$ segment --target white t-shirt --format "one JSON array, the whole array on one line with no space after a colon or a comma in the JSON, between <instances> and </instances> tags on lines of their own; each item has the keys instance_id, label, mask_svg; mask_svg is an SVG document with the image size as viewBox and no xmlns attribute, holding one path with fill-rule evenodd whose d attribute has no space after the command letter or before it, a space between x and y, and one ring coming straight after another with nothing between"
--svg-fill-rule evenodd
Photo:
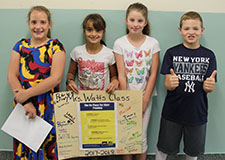
<instances>
[{"instance_id":1,"label":"white t-shirt","mask_svg":"<svg viewBox=\"0 0 225 160\"><path fill-rule=\"evenodd\" d=\"M70 55L73 60L78 63L78 86L80 90L106 90L106 89L110 82L110 75L109 66L113 65L115 62L114 55L111 49L110 49L103 45L102 49L99 53L95 54L89 54L86 49L86 44L73 48L73 50Z\"/></svg>"},{"instance_id":2,"label":"white t-shirt","mask_svg":"<svg viewBox=\"0 0 225 160\"><path fill-rule=\"evenodd\" d=\"M142 90L144 93L146 87L149 76L149 71L151 66L152 56L154 54L160 51L160 49L158 41L154 38L148 36L147 35L145 40L142 45L138 48L134 47L128 40L126 35L116 40L114 44L113 51L118 54L123 55L128 83L127 84L127 89L132 90Z\"/></svg>"}]
</instances>

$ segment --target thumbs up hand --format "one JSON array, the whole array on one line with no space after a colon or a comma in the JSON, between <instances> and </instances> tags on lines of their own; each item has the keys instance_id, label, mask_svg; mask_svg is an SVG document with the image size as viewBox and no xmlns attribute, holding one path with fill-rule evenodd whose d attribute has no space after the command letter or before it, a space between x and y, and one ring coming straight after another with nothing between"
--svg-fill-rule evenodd
<instances>
[{"instance_id":1,"label":"thumbs up hand","mask_svg":"<svg viewBox=\"0 0 225 160\"><path fill-rule=\"evenodd\" d=\"M170 71L171 75L176 75L173 69L171 67Z\"/></svg>"},{"instance_id":2,"label":"thumbs up hand","mask_svg":"<svg viewBox=\"0 0 225 160\"><path fill-rule=\"evenodd\" d=\"M179 81L178 77L175 73L173 69L171 67L170 72L170 74L167 74L166 77L165 82L165 86L168 90L172 91L173 90L179 86Z\"/></svg>"},{"instance_id":3,"label":"thumbs up hand","mask_svg":"<svg viewBox=\"0 0 225 160\"><path fill-rule=\"evenodd\" d=\"M218 71L214 70L209 78L206 79L203 84L203 88L205 91L206 92L212 92L215 88L215 77L217 73L217 72Z\"/></svg>"}]
</instances>

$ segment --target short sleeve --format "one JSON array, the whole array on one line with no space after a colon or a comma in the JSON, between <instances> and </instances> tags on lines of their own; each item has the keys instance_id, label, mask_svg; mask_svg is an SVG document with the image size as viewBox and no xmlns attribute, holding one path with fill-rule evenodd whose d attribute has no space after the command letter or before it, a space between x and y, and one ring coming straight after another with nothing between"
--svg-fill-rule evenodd
<instances>
[{"instance_id":1,"label":"short sleeve","mask_svg":"<svg viewBox=\"0 0 225 160\"><path fill-rule=\"evenodd\" d=\"M65 52L65 50L63 45L58 39L54 39L56 40L53 40L53 46L52 51L53 49L53 54L60 52Z\"/></svg>"},{"instance_id":2,"label":"short sleeve","mask_svg":"<svg viewBox=\"0 0 225 160\"><path fill-rule=\"evenodd\" d=\"M159 43L155 38L154 41L155 41L153 46L152 53L154 54L160 51L160 48Z\"/></svg>"},{"instance_id":3,"label":"short sleeve","mask_svg":"<svg viewBox=\"0 0 225 160\"><path fill-rule=\"evenodd\" d=\"M217 70L217 66L215 54L211 51L210 62L208 70L206 74L206 78L210 77L214 70ZM216 73L215 80L216 82L217 80L217 75Z\"/></svg>"},{"instance_id":4,"label":"short sleeve","mask_svg":"<svg viewBox=\"0 0 225 160\"><path fill-rule=\"evenodd\" d=\"M76 58L77 48L74 48L70 54L70 56L73 61L77 62Z\"/></svg>"},{"instance_id":5,"label":"short sleeve","mask_svg":"<svg viewBox=\"0 0 225 160\"><path fill-rule=\"evenodd\" d=\"M110 61L109 65L111 66L111 65L115 64L115 58L112 50L111 49L111 54Z\"/></svg>"},{"instance_id":6,"label":"short sleeve","mask_svg":"<svg viewBox=\"0 0 225 160\"><path fill-rule=\"evenodd\" d=\"M169 74L170 73L170 69L173 68L172 55L171 55L169 50L167 50L164 56L162 64L161 71L160 73L166 75L164 74Z\"/></svg>"},{"instance_id":7,"label":"short sleeve","mask_svg":"<svg viewBox=\"0 0 225 160\"><path fill-rule=\"evenodd\" d=\"M19 41L14 45L13 50L19 53L20 48L21 44L21 41Z\"/></svg>"},{"instance_id":8,"label":"short sleeve","mask_svg":"<svg viewBox=\"0 0 225 160\"><path fill-rule=\"evenodd\" d=\"M115 41L113 48L113 52L118 54L123 55L123 53L121 45L119 42L119 39Z\"/></svg>"}]
</instances>

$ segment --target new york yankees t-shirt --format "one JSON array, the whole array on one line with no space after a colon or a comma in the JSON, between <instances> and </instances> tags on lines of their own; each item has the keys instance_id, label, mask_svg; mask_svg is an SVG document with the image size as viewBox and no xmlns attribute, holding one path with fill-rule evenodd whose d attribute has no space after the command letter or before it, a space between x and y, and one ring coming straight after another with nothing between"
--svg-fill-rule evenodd
<instances>
[{"instance_id":1,"label":"new york yankees t-shirt","mask_svg":"<svg viewBox=\"0 0 225 160\"><path fill-rule=\"evenodd\" d=\"M179 81L179 86L173 91L167 91L167 95L164 104L162 114L164 118L181 124L188 125L199 125L203 124L207 122L208 108L207 94L203 88L203 83L206 78L210 77L213 71L216 70L216 59L214 53L210 50L202 46L196 49L190 49L186 48L182 43L176 46L168 49L164 57L161 70L161 74L165 75L170 73L170 69L172 68L178 77Z\"/></svg>"}]
</instances>

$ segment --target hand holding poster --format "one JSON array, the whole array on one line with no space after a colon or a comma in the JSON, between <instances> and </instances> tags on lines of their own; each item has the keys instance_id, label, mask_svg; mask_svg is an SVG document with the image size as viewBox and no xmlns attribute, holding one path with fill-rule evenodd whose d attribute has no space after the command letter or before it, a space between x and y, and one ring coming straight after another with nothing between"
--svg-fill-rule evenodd
<instances>
[{"instance_id":1,"label":"hand holding poster","mask_svg":"<svg viewBox=\"0 0 225 160\"><path fill-rule=\"evenodd\" d=\"M67 92L59 92L54 94L55 111L56 125L57 139L59 159L62 159L75 157L94 156L101 156L123 154L134 154L141 153L142 147L142 91L116 91L112 94L108 94L104 91L80 91L79 95L69 91Z\"/></svg>"}]
</instances>

